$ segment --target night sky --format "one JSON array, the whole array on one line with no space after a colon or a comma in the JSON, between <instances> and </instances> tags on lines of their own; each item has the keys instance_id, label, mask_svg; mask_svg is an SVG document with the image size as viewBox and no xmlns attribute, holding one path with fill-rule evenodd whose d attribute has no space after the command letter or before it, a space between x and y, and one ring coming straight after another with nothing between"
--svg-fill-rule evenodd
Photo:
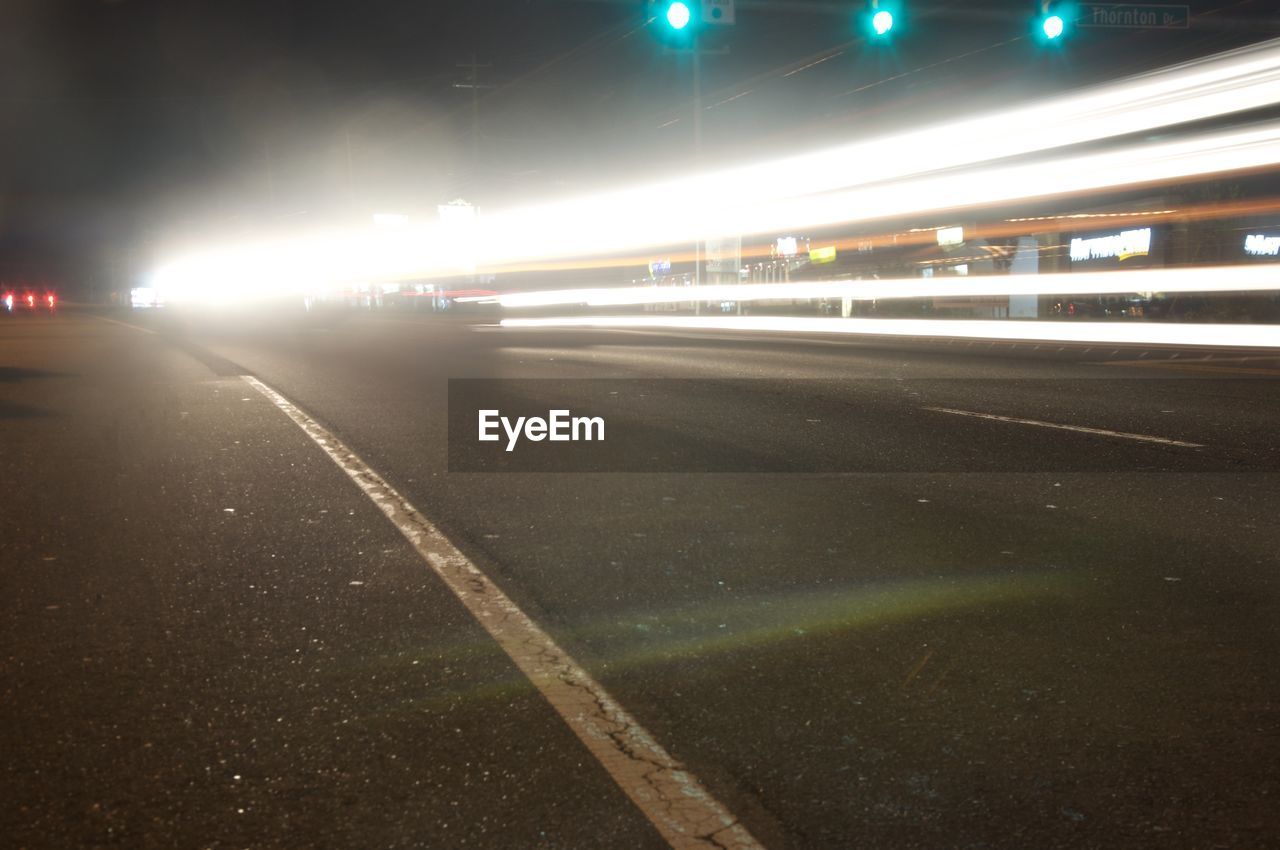
<instances>
[{"instance_id":1,"label":"night sky","mask_svg":"<svg viewBox=\"0 0 1280 850\"><path fill-rule=\"evenodd\" d=\"M1059 50L1044 50L1027 37L1034 3L915 2L893 47L866 45L853 22L858 4L738 0L738 25L709 46L724 51L703 59L703 143L699 159L693 147L690 61L644 28L645 4L631 0L472 0L468 2L287 0L0 0L0 279L46 281L68 286L110 264L131 268L166 240L258 232L275 227L361 219L378 210L424 215L459 195L489 207L731 161L820 146L899 126L915 126L1280 35L1280 19L1268 0L1192 2L1193 28L1185 32L1082 30ZM469 68L473 55L479 64L479 137L473 137Z\"/></svg>"}]
</instances>

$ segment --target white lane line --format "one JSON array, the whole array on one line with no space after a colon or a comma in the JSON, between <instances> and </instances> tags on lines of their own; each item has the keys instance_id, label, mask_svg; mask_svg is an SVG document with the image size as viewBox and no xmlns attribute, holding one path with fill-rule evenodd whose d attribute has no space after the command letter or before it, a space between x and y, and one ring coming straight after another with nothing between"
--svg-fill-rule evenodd
<instances>
[{"instance_id":1,"label":"white lane line","mask_svg":"<svg viewBox=\"0 0 1280 850\"><path fill-rule=\"evenodd\" d=\"M294 421L376 504L528 678L673 848L737 848L741 850L763 850L762 846L708 790L652 737L617 701L538 626L420 512L344 444L278 392L252 376L240 376Z\"/></svg>"},{"instance_id":2,"label":"white lane line","mask_svg":"<svg viewBox=\"0 0 1280 850\"><path fill-rule=\"evenodd\" d=\"M1190 448L1203 448L1202 444L1176 440L1155 436L1056 423L947 408L926 406L921 409L930 411L985 419L1018 424L1037 426L1140 441Z\"/></svg>"},{"instance_id":3,"label":"white lane line","mask_svg":"<svg viewBox=\"0 0 1280 850\"><path fill-rule=\"evenodd\" d=\"M95 314L88 314L93 318L102 321L126 327L149 334L156 334L155 330L130 323Z\"/></svg>"}]
</instances>

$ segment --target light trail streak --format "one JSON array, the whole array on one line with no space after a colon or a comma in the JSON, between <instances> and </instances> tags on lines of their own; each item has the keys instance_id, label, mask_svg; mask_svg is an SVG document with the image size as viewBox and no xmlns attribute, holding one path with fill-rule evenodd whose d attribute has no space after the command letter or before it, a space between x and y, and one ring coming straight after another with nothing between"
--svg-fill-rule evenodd
<instances>
[{"instance_id":1,"label":"light trail streak","mask_svg":"<svg viewBox=\"0 0 1280 850\"><path fill-rule=\"evenodd\" d=\"M1027 222L1043 222L1042 231L1071 231L1079 228L1082 221L1095 219L1108 226L1118 227L1168 222L1172 220L1205 221L1242 216L1273 215L1280 211L1280 196L1187 204L1174 209L1102 213L1077 213L1006 219L998 222L983 222L965 225L966 239L997 239L1028 234ZM569 257L553 260L518 262L506 266L490 264L483 270L493 273L538 272L614 268L643 267L654 258L651 252L603 257ZM854 235L821 240L822 245L834 247L840 251L934 245L937 227L858 233ZM769 261L774 259L772 242L741 246L744 265L749 261ZM663 257L675 262L693 262L695 255L691 244L688 248L663 249Z\"/></svg>"},{"instance_id":2,"label":"light trail streak","mask_svg":"<svg viewBox=\"0 0 1280 850\"><path fill-rule=\"evenodd\" d=\"M1136 143L1105 152L1059 153L1034 161L1005 162L1009 158L1280 103L1280 39L1259 45L1023 107L770 161L598 195L533 205L477 218L471 240L484 254L462 261L454 235L437 226L413 226L380 233L350 232L214 249L164 265L152 283L168 303L234 301L259 296L332 290L350 282L459 274L471 269L623 253L715 237L784 232L919 213L1175 180L1229 171L1273 166L1280 161L1280 122L1156 143Z\"/></svg>"},{"instance_id":3,"label":"light trail streak","mask_svg":"<svg viewBox=\"0 0 1280 850\"><path fill-rule=\"evenodd\" d=\"M710 285L695 287L607 287L511 293L463 300L493 303L509 308L560 306L621 306L723 301L747 302L808 300L848 298L859 301L938 297L972 297L1018 295L1101 295L1146 292L1229 292L1274 291L1280 288L1280 271L1272 265L1235 266L1053 274L994 275L964 278L907 278L866 281L822 281Z\"/></svg>"},{"instance_id":4,"label":"light trail streak","mask_svg":"<svg viewBox=\"0 0 1280 850\"><path fill-rule=\"evenodd\" d=\"M1031 163L988 167L734 209L718 209L715 216L729 233L777 232L898 215L1179 179L1218 172L1270 166L1280 161L1280 121L1153 145L1134 145L1111 151L1055 157ZM348 239L308 239L276 245L256 245L220 252L163 269L153 285L166 303L231 301L260 295L338 287L343 280L396 277L415 273L449 273L437 258L449 250L436 230L404 228ZM531 224L521 233L495 233L490 226L478 242L496 246L489 255L506 262L523 251ZM677 221L655 224L649 233L661 233L665 242L676 242L690 234L674 228L690 222ZM611 225L623 240L637 222L613 221ZM569 244L557 246L563 257L572 253ZM580 213L589 220L589 209Z\"/></svg>"},{"instance_id":5,"label":"light trail streak","mask_svg":"<svg viewBox=\"0 0 1280 850\"><path fill-rule=\"evenodd\" d=\"M1235 347L1280 350L1280 327L1273 325L1251 325L1164 323L1052 322L996 320L869 319L761 316L742 317L647 316L569 316L549 318L510 318L501 320L502 328L587 328L653 330L699 330L827 335L859 335L1039 342L1097 343L1101 344Z\"/></svg>"},{"instance_id":6,"label":"light trail streak","mask_svg":"<svg viewBox=\"0 0 1280 850\"><path fill-rule=\"evenodd\" d=\"M1033 163L999 164L803 197L776 198L767 204L701 205L702 224L684 214L652 223L626 216L614 219L618 234L607 244L603 232L595 243L621 251L642 246L621 243L642 229L657 243L668 246L688 239L760 233L781 233L976 206L980 206L1187 179L1236 170L1263 168L1280 163L1280 123L1272 122L1258 127L1208 134L1184 140L1121 147L1116 150L1050 157ZM490 255L494 261L513 261L526 250L525 237L513 235L508 241L496 241L507 230L484 237L498 247ZM570 245L562 244L564 255L571 256ZM594 222L585 226L597 229L603 225Z\"/></svg>"},{"instance_id":7,"label":"light trail streak","mask_svg":"<svg viewBox=\"0 0 1280 850\"><path fill-rule=\"evenodd\" d=\"M788 228L760 212L786 200L789 211L812 202L812 195L877 184L1218 116L1280 102L1280 40L1021 107L756 164L619 191L532 206L493 215L483 222L485 244L505 246L500 254L486 258L489 263L581 254L584 244L599 254L708 237ZM846 219L826 214L806 221L839 222ZM732 215L743 210L755 211L755 215ZM877 210L864 218L883 217Z\"/></svg>"}]
</instances>

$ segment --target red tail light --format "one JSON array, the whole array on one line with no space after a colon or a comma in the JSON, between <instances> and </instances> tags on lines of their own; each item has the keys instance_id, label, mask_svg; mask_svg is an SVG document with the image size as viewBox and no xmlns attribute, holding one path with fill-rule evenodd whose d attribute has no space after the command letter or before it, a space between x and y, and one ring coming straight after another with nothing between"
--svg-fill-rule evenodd
<instances>
[{"instance_id":1,"label":"red tail light","mask_svg":"<svg viewBox=\"0 0 1280 850\"><path fill-rule=\"evenodd\" d=\"M35 302L34 295L28 294L26 298L28 306L33 308Z\"/></svg>"},{"instance_id":2,"label":"red tail light","mask_svg":"<svg viewBox=\"0 0 1280 850\"><path fill-rule=\"evenodd\" d=\"M47 294L47 300L48 304L51 309L54 307L56 298L54 294Z\"/></svg>"}]
</instances>

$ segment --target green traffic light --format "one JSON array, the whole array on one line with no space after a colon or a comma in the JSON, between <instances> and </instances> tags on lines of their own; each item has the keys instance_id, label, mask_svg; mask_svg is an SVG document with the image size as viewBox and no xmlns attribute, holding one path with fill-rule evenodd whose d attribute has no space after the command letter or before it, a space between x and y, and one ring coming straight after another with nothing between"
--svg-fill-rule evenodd
<instances>
[{"instance_id":1,"label":"green traffic light","mask_svg":"<svg viewBox=\"0 0 1280 850\"><path fill-rule=\"evenodd\" d=\"M669 5L666 12L666 18L667 22L671 28L678 31L684 29L689 23L692 17L691 11L689 7L686 3L677 1Z\"/></svg>"},{"instance_id":2,"label":"green traffic light","mask_svg":"<svg viewBox=\"0 0 1280 850\"><path fill-rule=\"evenodd\" d=\"M889 45L897 35L903 20L903 0L869 0L867 7L859 16L859 27L874 41Z\"/></svg>"},{"instance_id":3,"label":"green traffic light","mask_svg":"<svg viewBox=\"0 0 1280 850\"><path fill-rule=\"evenodd\" d=\"M1059 38L1063 34L1065 27L1063 19L1058 15L1054 14L1044 18L1042 25L1042 29L1046 38L1051 40Z\"/></svg>"}]
</instances>

